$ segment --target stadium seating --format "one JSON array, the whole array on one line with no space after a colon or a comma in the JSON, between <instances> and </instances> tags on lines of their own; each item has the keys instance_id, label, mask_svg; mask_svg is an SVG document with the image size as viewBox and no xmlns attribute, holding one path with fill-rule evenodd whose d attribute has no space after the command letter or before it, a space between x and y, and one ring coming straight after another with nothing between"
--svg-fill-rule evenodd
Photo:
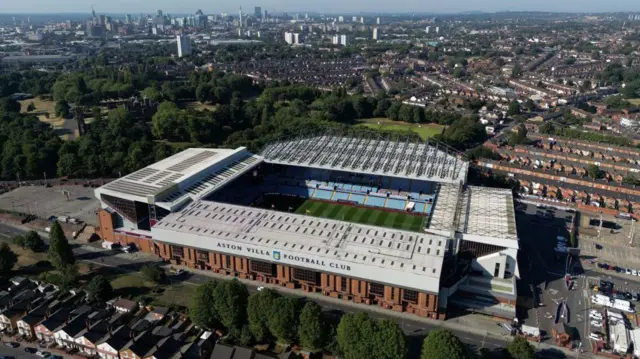
<instances>
[{"instance_id":1,"label":"stadium seating","mask_svg":"<svg viewBox=\"0 0 640 359\"><path fill-rule=\"evenodd\" d=\"M417 202L415 203L414 212L421 213L425 213L426 205L425 203Z\"/></svg>"},{"instance_id":2,"label":"stadium seating","mask_svg":"<svg viewBox=\"0 0 640 359\"><path fill-rule=\"evenodd\" d=\"M331 200L333 193L332 191L321 189L317 189L313 198L328 200Z\"/></svg>"},{"instance_id":3,"label":"stadium seating","mask_svg":"<svg viewBox=\"0 0 640 359\"><path fill-rule=\"evenodd\" d=\"M399 210L404 210L406 207L406 200L402 200L393 198L389 198L386 203L386 208L394 209Z\"/></svg>"},{"instance_id":4,"label":"stadium seating","mask_svg":"<svg viewBox=\"0 0 640 359\"><path fill-rule=\"evenodd\" d=\"M335 201L342 200L347 200L349 196L349 193L347 192L336 191L332 199Z\"/></svg>"},{"instance_id":5,"label":"stadium seating","mask_svg":"<svg viewBox=\"0 0 640 359\"><path fill-rule=\"evenodd\" d=\"M364 204L365 199L365 195L352 193L350 197L349 198L350 201L352 201L356 202L360 204Z\"/></svg>"},{"instance_id":6,"label":"stadium seating","mask_svg":"<svg viewBox=\"0 0 640 359\"><path fill-rule=\"evenodd\" d=\"M379 207L384 207L386 200L386 198L377 196L369 195L367 199L365 204L370 206Z\"/></svg>"}]
</instances>

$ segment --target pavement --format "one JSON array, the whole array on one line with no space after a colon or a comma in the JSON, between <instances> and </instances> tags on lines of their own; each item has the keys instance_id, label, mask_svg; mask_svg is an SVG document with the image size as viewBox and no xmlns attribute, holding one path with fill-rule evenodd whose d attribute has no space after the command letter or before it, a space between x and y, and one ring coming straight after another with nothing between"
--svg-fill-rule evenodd
<instances>
[{"instance_id":1,"label":"pavement","mask_svg":"<svg viewBox=\"0 0 640 359\"><path fill-rule=\"evenodd\" d=\"M452 331L464 343L475 349L486 348L490 350L499 350L507 346L512 339L501 326L500 323L480 315L467 315L443 321L419 317L411 314L396 312L376 306L368 306L330 297L315 293L306 293L302 296L300 291L250 280L238 279L246 284L250 292L255 292L259 286L270 287L284 294L301 297L305 297L315 301L323 307L325 311L333 312L350 313L361 311L367 311L371 317L391 320L397 323L408 337L409 343L414 342L413 348L419 348L424 337L429 331L439 328L446 328ZM74 253L78 260L101 266L116 268L124 272L138 272L143 265L161 262L158 258L150 254L142 253L125 253L105 249L91 245L81 244L71 241ZM219 275L211 272L191 269L182 267L188 272L179 279L185 284L199 285L211 280L229 280L228 276ZM533 343L538 350L536 357L554 359L576 354L566 349L557 347L548 343ZM7 240L27 230L16 226L0 223L0 240ZM33 357L23 352L17 353L16 357ZM581 357L590 358L591 353L582 353ZM4 348L0 348L0 353L4 353ZM40 234L46 238L46 233Z\"/></svg>"}]
</instances>

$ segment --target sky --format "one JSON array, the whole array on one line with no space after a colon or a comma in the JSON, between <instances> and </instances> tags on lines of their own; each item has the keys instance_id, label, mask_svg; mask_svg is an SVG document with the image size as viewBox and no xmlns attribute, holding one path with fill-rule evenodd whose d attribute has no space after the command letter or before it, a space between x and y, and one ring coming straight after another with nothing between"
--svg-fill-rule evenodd
<instances>
[{"instance_id":1,"label":"sky","mask_svg":"<svg viewBox=\"0 0 640 359\"><path fill-rule=\"evenodd\" d=\"M89 12L93 3L97 13L129 13L134 14L145 13L153 13L160 8L166 13L194 13L198 8L207 14L226 12L237 12L240 5L246 13L252 13L255 5L272 12L283 12L296 13L313 12L337 14L342 12L347 13L364 12L368 13L377 12L427 12L432 13L479 11L546 11L569 12L640 12L640 0L516 0L456 0L452 1L432 0L258 0L254 2L227 0L68 0L0 0L0 13L38 13Z\"/></svg>"}]
</instances>

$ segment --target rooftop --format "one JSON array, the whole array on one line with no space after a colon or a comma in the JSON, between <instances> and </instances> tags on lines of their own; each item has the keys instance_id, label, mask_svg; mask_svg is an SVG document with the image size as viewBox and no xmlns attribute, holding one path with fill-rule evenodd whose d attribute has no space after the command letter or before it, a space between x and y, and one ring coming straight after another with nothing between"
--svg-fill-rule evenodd
<instances>
[{"instance_id":1,"label":"rooftop","mask_svg":"<svg viewBox=\"0 0 640 359\"><path fill-rule=\"evenodd\" d=\"M224 149L190 148L105 185L95 190L96 197L100 198L100 194L105 194L136 201L152 203L159 202L160 207L171 207L176 203L186 199L196 200L205 196L226 183L237 175L245 172L260 162L260 157L250 153L243 147L234 150Z\"/></svg>"},{"instance_id":2,"label":"rooftop","mask_svg":"<svg viewBox=\"0 0 640 359\"><path fill-rule=\"evenodd\" d=\"M153 238L160 242L238 255L276 263L283 263L326 272L331 272L383 283L393 283L402 287L437 293L443 260L448 240L440 236L381 228L301 215L206 201L199 201L191 204L180 212L169 214L152 228Z\"/></svg>"},{"instance_id":3,"label":"rooftop","mask_svg":"<svg viewBox=\"0 0 640 359\"><path fill-rule=\"evenodd\" d=\"M366 135L348 137L337 133L333 134L329 133L324 135L314 135L279 141L266 146L261 154L267 163L272 163L324 169L340 170L371 175L389 176L445 183L456 183L465 182L468 168L468 162L462 159L461 154L445 145L438 142L422 142L411 138L401 139L392 136Z\"/></svg>"},{"instance_id":4,"label":"rooftop","mask_svg":"<svg viewBox=\"0 0 640 359\"><path fill-rule=\"evenodd\" d=\"M463 239L498 245L510 248L518 248L515 214L512 191L508 189L468 186L463 193L461 213L461 218L458 230L463 233Z\"/></svg>"}]
</instances>

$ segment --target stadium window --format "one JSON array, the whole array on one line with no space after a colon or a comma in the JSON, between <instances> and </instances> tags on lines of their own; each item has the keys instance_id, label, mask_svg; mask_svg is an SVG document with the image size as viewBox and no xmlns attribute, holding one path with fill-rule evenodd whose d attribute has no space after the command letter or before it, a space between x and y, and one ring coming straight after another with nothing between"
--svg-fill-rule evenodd
<instances>
[{"instance_id":1,"label":"stadium window","mask_svg":"<svg viewBox=\"0 0 640 359\"><path fill-rule=\"evenodd\" d=\"M392 242L388 242L388 248L390 248L392 244Z\"/></svg>"},{"instance_id":2,"label":"stadium window","mask_svg":"<svg viewBox=\"0 0 640 359\"><path fill-rule=\"evenodd\" d=\"M315 284L317 281L317 272L310 270L302 269L298 268L294 268L293 271L293 277L294 279Z\"/></svg>"},{"instance_id":3,"label":"stadium window","mask_svg":"<svg viewBox=\"0 0 640 359\"><path fill-rule=\"evenodd\" d=\"M421 250L421 246L418 247L418 251L420 254Z\"/></svg>"},{"instance_id":4,"label":"stadium window","mask_svg":"<svg viewBox=\"0 0 640 359\"><path fill-rule=\"evenodd\" d=\"M365 261L366 261L366 258L368 257L364 256L362 260Z\"/></svg>"},{"instance_id":5,"label":"stadium window","mask_svg":"<svg viewBox=\"0 0 640 359\"><path fill-rule=\"evenodd\" d=\"M348 289L347 278L343 277L341 277L341 291L346 292L348 292Z\"/></svg>"},{"instance_id":6,"label":"stadium window","mask_svg":"<svg viewBox=\"0 0 640 359\"><path fill-rule=\"evenodd\" d=\"M370 283L369 286L369 291L371 295L379 296L383 296L384 294L384 287L382 284L374 283Z\"/></svg>"},{"instance_id":7,"label":"stadium window","mask_svg":"<svg viewBox=\"0 0 640 359\"><path fill-rule=\"evenodd\" d=\"M406 250L409 250L410 249L410 245L407 245L406 248Z\"/></svg>"},{"instance_id":8,"label":"stadium window","mask_svg":"<svg viewBox=\"0 0 640 359\"><path fill-rule=\"evenodd\" d=\"M422 271L425 272L426 272L426 267L422 267Z\"/></svg>"},{"instance_id":9,"label":"stadium window","mask_svg":"<svg viewBox=\"0 0 640 359\"><path fill-rule=\"evenodd\" d=\"M385 259L382 259L381 262L381 264L384 264L385 263Z\"/></svg>"},{"instance_id":10,"label":"stadium window","mask_svg":"<svg viewBox=\"0 0 640 359\"><path fill-rule=\"evenodd\" d=\"M429 241L429 245L432 245L433 241L431 238Z\"/></svg>"},{"instance_id":11,"label":"stadium window","mask_svg":"<svg viewBox=\"0 0 640 359\"><path fill-rule=\"evenodd\" d=\"M418 297L418 293L417 291L409 290L405 289L403 292L403 298L405 301L412 302L417 302Z\"/></svg>"},{"instance_id":12,"label":"stadium window","mask_svg":"<svg viewBox=\"0 0 640 359\"><path fill-rule=\"evenodd\" d=\"M434 274L436 273L436 269L434 267L432 270L433 275Z\"/></svg>"},{"instance_id":13,"label":"stadium window","mask_svg":"<svg viewBox=\"0 0 640 359\"><path fill-rule=\"evenodd\" d=\"M440 250L438 249L436 253L437 256L441 255L440 254Z\"/></svg>"},{"instance_id":14,"label":"stadium window","mask_svg":"<svg viewBox=\"0 0 640 359\"><path fill-rule=\"evenodd\" d=\"M397 249L401 248L400 247L400 242L399 244L398 242L396 250Z\"/></svg>"},{"instance_id":15,"label":"stadium window","mask_svg":"<svg viewBox=\"0 0 640 359\"><path fill-rule=\"evenodd\" d=\"M413 270L417 269L416 268L416 265L413 265Z\"/></svg>"},{"instance_id":16,"label":"stadium window","mask_svg":"<svg viewBox=\"0 0 640 359\"><path fill-rule=\"evenodd\" d=\"M395 263L395 261L392 261L391 264L392 267Z\"/></svg>"},{"instance_id":17,"label":"stadium window","mask_svg":"<svg viewBox=\"0 0 640 359\"><path fill-rule=\"evenodd\" d=\"M431 250L430 246L428 249L427 247L427 254L430 254L430 248Z\"/></svg>"}]
</instances>

